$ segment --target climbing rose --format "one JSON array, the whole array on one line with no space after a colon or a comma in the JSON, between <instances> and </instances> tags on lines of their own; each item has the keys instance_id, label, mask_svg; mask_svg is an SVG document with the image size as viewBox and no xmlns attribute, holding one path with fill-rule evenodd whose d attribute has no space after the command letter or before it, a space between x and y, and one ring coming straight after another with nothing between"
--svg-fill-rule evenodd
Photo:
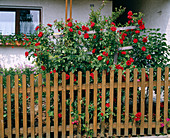
<instances>
[{"instance_id":1,"label":"climbing rose","mask_svg":"<svg viewBox=\"0 0 170 138\"><path fill-rule=\"evenodd\" d=\"M95 24L93 21L91 24L91 28L93 28Z\"/></svg>"},{"instance_id":2,"label":"climbing rose","mask_svg":"<svg viewBox=\"0 0 170 138\"><path fill-rule=\"evenodd\" d=\"M147 41L147 37L143 37L143 40L142 40L145 44Z\"/></svg>"},{"instance_id":3,"label":"climbing rose","mask_svg":"<svg viewBox=\"0 0 170 138\"><path fill-rule=\"evenodd\" d=\"M94 78L94 74L92 72L90 75L92 78L93 80Z\"/></svg>"},{"instance_id":4,"label":"climbing rose","mask_svg":"<svg viewBox=\"0 0 170 138\"><path fill-rule=\"evenodd\" d=\"M97 49L93 49L92 52L94 54L96 50Z\"/></svg>"},{"instance_id":5,"label":"climbing rose","mask_svg":"<svg viewBox=\"0 0 170 138\"><path fill-rule=\"evenodd\" d=\"M126 51L122 51L121 53L122 55L126 55Z\"/></svg>"},{"instance_id":6,"label":"climbing rose","mask_svg":"<svg viewBox=\"0 0 170 138\"><path fill-rule=\"evenodd\" d=\"M146 48L144 46L140 49L143 51L146 51Z\"/></svg>"},{"instance_id":7,"label":"climbing rose","mask_svg":"<svg viewBox=\"0 0 170 138\"><path fill-rule=\"evenodd\" d=\"M138 34L141 32L138 30L136 30L135 33Z\"/></svg>"},{"instance_id":8,"label":"climbing rose","mask_svg":"<svg viewBox=\"0 0 170 138\"><path fill-rule=\"evenodd\" d=\"M29 54L29 52L26 51L25 54L26 58Z\"/></svg>"},{"instance_id":9,"label":"climbing rose","mask_svg":"<svg viewBox=\"0 0 170 138\"><path fill-rule=\"evenodd\" d=\"M81 31L79 29L78 34L81 35Z\"/></svg>"},{"instance_id":10,"label":"climbing rose","mask_svg":"<svg viewBox=\"0 0 170 138\"><path fill-rule=\"evenodd\" d=\"M166 121L169 122L170 120L170 118L166 118Z\"/></svg>"},{"instance_id":11,"label":"climbing rose","mask_svg":"<svg viewBox=\"0 0 170 138\"><path fill-rule=\"evenodd\" d=\"M151 55L147 55L146 58L146 59L150 60L151 59Z\"/></svg>"},{"instance_id":12,"label":"climbing rose","mask_svg":"<svg viewBox=\"0 0 170 138\"><path fill-rule=\"evenodd\" d=\"M143 25L143 24L142 20L138 20L138 25L141 25L139 26Z\"/></svg>"},{"instance_id":13,"label":"climbing rose","mask_svg":"<svg viewBox=\"0 0 170 138\"><path fill-rule=\"evenodd\" d=\"M121 39L119 40L120 44L123 44L123 39Z\"/></svg>"},{"instance_id":14,"label":"climbing rose","mask_svg":"<svg viewBox=\"0 0 170 138\"><path fill-rule=\"evenodd\" d=\"M133 14L132 11L129 11L128 14L130 16L134 15Z\"/></svg>"},{"instance_id":15,"label":"climbing rose","mask_svg":"<svg viewBox=\"0 0 170 138\"><path fill-rule=\"evenodd\" d=\"M139 121L141 119L139 118L135 118L135 121Z\"/></svg>"},{"instance_id":16,"label":"climbing rose","mask_svg":"<svg viewBox=\"0 0 170 138\"><path fill-rule=\"evenodd\" d=\"M56 73L56 69L55 70L54 68L53 73Z\"/></svg>"},{"instance_id":17,"label":"climbing rose","mask_svg":"<svg viewBox=\"0 0 170 138\"><path fill-rule=\"evenodd\" d=\"M102 116L105 114L101 113L101 117Z\"/></svg>"},{"instance_id":18,"label":"climbing rose","mask_svg":"<svg viewBox=\"0 0 170 138\"><path fill-rule=\"evenodd\" d=\"M40 42L39 42L34 45L36 46L40 45Z\"/></svg>"},{"instance_id":19,"label":"climbing rose","mask_svg":"<svg viewBox=\"0 0 170 138\"><path fill-rule=\"evenodd\" d=\"M138 39L134 38L133 42L136 43L138 42Z\"/></svg>"},{"instance_id":20,"label":"climbing rose","mask_svg":"<svg viewBox=\"0 0 170 138\"><path fill-rule=\"evenodd\" d=\"M164 127L165 126L162 122L161 125L161 127Z\"/></svg>"},{"instance_id":21,"label":"climbing rose","mask_svg":"<svg viewBox=\"0 0 170 138\"><path fill-rule=\"evenodd\" d=\"M37 31L40 27L38 26L34 29Z\"/></svg>"},{"instance_id":22,"label":"climbing rose","mask_svg":"<svg viewBox=\"0 0 170 138\"><path fill-rule=\"evenodd\" d=\"M130 57L130 62L134 62L134 59Z\"/></svg>"},{"instance_id":23,"label":"climbing rose","mask_svg":"<svg viewBox=\"0 0 170 138\"><path fill-rule=\"evenodd\" d=\"M142 30L146 29L145 28L144 24L138 27Z\"/></svg>"},{"instance_id":24,"label":"climbing rose","mask_svg":"<svg viewBox=\"0 0 170 138\"><path fill-rule=\"evenodd\" d=\"M37 53L34 53L34 56L37 56Z\"/></svg>"},{"instance_id":25,"label":"climbing rose","mask_svg":"<svg viewBox=\"0 0 170 138\"><path fill-rule=\"evenodd\" d=\"M43 33L41 32L39 32L38 37L42 37L43 35Z\"/></svg>"},{"instance_id":26,"label":"climbing rose","mask_svg":"<svg viewBox=\"0 0 170 138\"><path fill-rule=\"evenodd\" d=\"M83 25L82 28L83 32L84 31L86 30L86 26Z\"/></svg>"},{"instance_id":27,"label":"climbing rose","mask_svg":"<svg viewBox=\"0 0 170 138\"><path fill-rule=\"evenodd\" d=\"M114 22L110 23L115 26L115 23Z\"/></svg>"},{"instance_id":28,"label":"climbing rose","mask_svg":"<svg viewBox=\"0 0 170 138\"><path fill-rule=\"evenodd\" d=\"M142 117L141 116L141 112L138 112L135 116L138 118Z\"/></svg>"},{"instance_id":29,"label":"climbing rose","mask_svg":"<svg viewBox=\"0 0 170 138\"><path fill-rule=\"evenodd\" d=\"M89 38L89 34L87 33L85 33L84 36L85 39L88 39Z\"/></svg>"},{"instance_id":30,"label":"climbing rose","mask_svg":"<svg viewBox=\"0 0 170 138\"><path fill-rule=\"evenodd\" d=\"M47 24L47 26L52 27L52 24Z\"/></svg>"},{"instance_id":31,"label":"climbing rose","mask_svg":"<svg viewBox=\"0 0 170 138\"><path fill-rule=\"evenodd\" d=\"M93 39L96 39L96 35L95 36L94 34Z\"/></svg>"},{"instance_id":32,"label":"climbing rose","mask_svg":"<svg viewBox=\"0 0 170 138\"><path fill-rule=\"evenodd\" d=\"M79 29L80 28L77 24L76 28Z\"/></svg>"},{"instance_id":33,"label":"climbing rose","mask_svg":"<svg viewBox=\"0 0 170 138\"><path fill-rule=\"evenodd\" d=\"M164 107L164 103L162 101L160 104L161 109L162 108Z\"/></svg>"},{"instance_id":34,"label":"climbing rose","mask_svg":"<svg viewBox=\"0 0 170 138\"><path fill-rule=\"evenodd\" d=\"M122 65L115 65L116 67L116 69L120 69L123 70L124 68L120 66Z\"/></svg>"},{"instance_id":35,"label":"climbing rose","mask_svg":"<svg viewBox=\"0 0 170 138\"><path fill-rule=\"evenodd\" d=\"M72 22L69 22L67 25L70 27L72 27Z\"/></svg>"},{"instance_id":36,"label":"climbing rose","mask_svg":"<svg viewBox=\"0 0 170 138\"><path fill-rule=\"evenodd\" d=\"M112 32L113 31L116 31L117 28L115 27L111 27Z\"/></svg>"},{"instance_id":37,"label":"climbing rose","mask_svg":"<svg viewBox=\"0 0 170 138\"><path fill-rule=\"evenodd\" d=\"M131 61L129 60L127 60L126 65L130 66L131 65Z\"/></svg>"},{"instance_id":38,"label":"climbing rose","mask_svg":"<svg viewBox=\"0 0 170 138\"><path fill-rule=\"evenodd\" d=\"M106 103L106 107L110 107L110 104L108 103Z\"/></svg>"},{"instance_id":39,"label":"climbing rose","mask_svg":"<svg viewBox=\"0 0 170 138\"><path fill-rule=\"evenodd\" d=\"M89 29L90 28L86 27L86 31L89 31Z\"/></svg>"},{"instance_id":40,"label":"climbing rose","mask_svg":"<svg viewBox=\"0 0 170 138\"><path fill-rule=\"evenodd\" d=\"M109 64L109 60L108 61L107 59L106 64Z\"/></svg>"},{"instance_id":41,"label":"climbing rose","mask_svg":"<svg viewBox=\"0 0 170 138\"><path fill-rule=\"evenodd\" d=\"M58 118L62 118L62 114L60 112L58 115Z\"/></svg>"},{"instance_id":42,"label":"climbing rose","mask_svg":"<svg viewBox=\"0 0 170 138\"><path fill-rule=\"evenodd\" d=\"M102 54L107 57L108 55L109 54L104 51Z\"/></svg>"},{"instance_id":43,"label":"climbing rose","mask_svg":"<svg viewBox=\"0 0 170 138\"><path fill-rule=\"evenodd\" d=\"M98 56L98 60L101 61L102 60L102 56Z\"/></svg>"},{"instance_id":44,"label":"climbing rose","mask_svg":"<svg viewBox=\"0 0 170 138\"><path fill-rule=\"evenodd\" d=\"M66 79L67 81L70 77L67 73L66 75Z\"/></svg>"},{"instance_id":45,"label":"climbing rose","mask_svg":"<svg viewBox=\"0 0 170 138\"><path fill-rule=\"evenodd\" d=\"M131 20L132 18L132 16L127 16L127 18Z\"/></svg>"},{"instance_id":46,"label":"climbing rose","mask_svg":"<svg viewBox=\"0 0 170 138\"><path fill-rule=\"evenodd\" d=\"M73 32L73 29L71 28L68 30L71 32Z\"/></svg>"},{"instance_id":47,"label":"climbing rose","mask_svg":"<svg viewBox=\"0 0 170 138\"><path fill-rule=\"evenodd\" d=\"M47 68L45 66L41 66L41 68L43 71Z\"/></svg>"}]
</instances>

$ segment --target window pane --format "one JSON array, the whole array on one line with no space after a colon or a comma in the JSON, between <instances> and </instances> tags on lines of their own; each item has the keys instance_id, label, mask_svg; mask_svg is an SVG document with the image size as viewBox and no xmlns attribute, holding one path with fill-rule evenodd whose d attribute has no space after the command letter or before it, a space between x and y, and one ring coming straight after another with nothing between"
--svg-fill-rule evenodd
<instances>
[{"instance_id":1,"label":"window pane","mask_svg":"<svg viewBox=\"0 0 170 138\"><path fill-rule=\"evenodd\" d=\"M40 15L38 14L40 14L38 10L20 10L20 33L29 34L34 32L36 26L39 25L39 21Z\"/></svg>"},{"instance_id":2,"label":"window pane","mask_svg":"<svg viewBox=\"0 0 170 138\"><path fill-rule=\"evenodd\" d=\"M5 11L0 11L0 34L4 35L8 35L15 34L15 15L16 13L15 12Z\"/></svg>"}]
</instances>

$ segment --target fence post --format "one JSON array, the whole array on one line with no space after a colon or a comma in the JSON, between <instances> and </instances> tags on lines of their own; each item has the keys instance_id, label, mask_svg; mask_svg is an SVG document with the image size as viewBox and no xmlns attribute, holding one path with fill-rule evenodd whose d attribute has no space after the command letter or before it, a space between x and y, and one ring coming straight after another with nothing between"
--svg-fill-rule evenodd
<instances>
[{"instance_id":1,"label":"fence post","mask_svg":"<svg viewBox=\"0 0 170 138\"><path fill-rule=\"evenodd\" d=\"M18 75L15 75L15 125L16 137L19 138L19 97L18 84Z\"/></svg>"},{"instance_id":2,"label":"fence post","mask_svg":"<svg viewBox=\"0 0 170 138\"><path fill-rule=\"evenodd\" d=\"M65 138L66 136L66 74L64 71L62 74L62 138Z\"/></svg>"},{"instance_id":3,"label":"fence post","mask_svg":"<svg viewBox=\"0 0 170 138\"><path fill-rule=\"evenodd\" d=\"M3 88L3 76L0 76L0 137L4 138L2 137L4 137L4 112L3 114L4 110L4 106L3 101L4 103L3 96L4 93Z\"/></svg>"},{"instance_id":4,"label":"fence post","mask_svg":"<svg viewBox=\"0 0 170 138\"><path fill-rule=\"evenodd\" d=\"M74 75L71 71L70 74L70 135L69 133L70 138L73 138L74 134L73 136L73 129L72 118L71 113L73 110L72 104L74 101Z\"/></svg>"}]
</instances>

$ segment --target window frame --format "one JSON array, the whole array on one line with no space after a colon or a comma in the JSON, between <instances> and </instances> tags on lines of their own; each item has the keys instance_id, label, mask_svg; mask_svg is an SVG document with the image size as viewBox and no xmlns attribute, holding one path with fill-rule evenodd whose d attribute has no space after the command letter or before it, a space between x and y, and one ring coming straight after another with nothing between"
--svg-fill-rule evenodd
<instances>
[{"instance_id":1,"label":"window frame","mask_svg":"<svg viewBox=\"0 0 170 138\"><path fill-rule=\"evenodd\" d=\"M18 34L20 34L20 10L34 10L39 11L39 24L43 23L42 22L41 19L42 19L41 15L42 17L41 11L42 13L42 8L40 7L12 7L8 6L10 7L6 6L0 6L0 11L10 11L8 12L12 11L10 12L16 12L15 23L15 35Z\"/></svg>"}]
</instances>

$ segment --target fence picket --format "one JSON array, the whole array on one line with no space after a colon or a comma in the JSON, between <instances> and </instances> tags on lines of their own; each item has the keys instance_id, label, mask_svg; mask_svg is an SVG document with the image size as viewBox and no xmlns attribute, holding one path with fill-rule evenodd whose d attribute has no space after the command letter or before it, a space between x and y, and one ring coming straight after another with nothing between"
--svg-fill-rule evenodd
<instances>
[{"instance_id":1,"label":"fence picket","mask_svg":"<svg viewBox=\"0 0 170 138\"><path fill-rule=\"evenodd\" d=\"M151 135L152 135L152 121L153 107L153 68L150 68L149 71L149 101L148 116L148 134Z\"/></svg>"},{"instance_id":2,"label":"fence picket","mask_svg":"<svg viewBox=\"0 0 170 138\"><path fill-rule=\"evenodd\" d=\"M50 128L51 130L50 125L50 117L48 112L50 109L50 73L47 73L46 76L46 137L49 138L50 138L50 133L51 131Z\"/></svg>"},{"instance_id":3,"label":"fence picket","mask_svg":"<svg viewBox=\"0 0 170 138\"><path fill-rule=\"evenodd\" d=\"M88 109L90 100L90 72L88 71L86 71L86 105L85 114L86 118L85 118L87 123L87 127L89 127L89 113Z\"/></svg>"},{"instance_id":4,"label":"fence picket","mask_svg":"<svg viewBox=\"0 0 170 138\"><path fill-rule=\"evenodd\" d=\"M3 101L4 103L3 96L4 92L3 91L3 76L0 76L0 137L3 138L5 134L4 133L4 112L3 114L4 110L4 105Z\"/></svg>"},{"instance_id":5,"label":"fence picket","mask_svg":"<svg viewBox=\"0 0 170 138\"><path fill-rule=\"evenodd\" d=\"M102 105L101 110L105 115L106 100L105 102L106 98L105 100L106 94L106 72L104 69L102 72L102 102L101 107ZM105 121L104 119L101 123L101 137L104 137L105 129Z\"/></svg>"},{"instance_id":6,"label":"fence picket","mask_svg":"<svg viewBox=\"0 0 170 138\"><path fill-rule=\"evenodd\" d=\"M109 97L110 104L111 112L113 112L114 96L114 72L112 69L110 72L110 99ZM112 137L113 135L113 117L112 113L109 117L109 136Z\"/></svg>"},{"instance_id":7,"label":"fence picket","mask_svg":"<svg viewBox=\"0 0 170 138\"><path fill-rule=\"evenodd\" d=\"M117 131L117 136L120 136L121 134L121 95L122 91L121 93L122 87L121 88L122 80L122 70L119 69L118 74L118 81L117 96L117 129L116 127Z\"/></svg>"},{"instance_id":8,"label":"fence picket","mask_svg":"<svg viewBox=\"0 0 170 138\"><path fill-rule=\"evenodd\" d=\"M74 75L71 71L70 74L70 133L69 131L70 135L69 133L70 138L73 138L74 134L73 136L73 129L72 118L71 113L73 110L72 104L74 101Z\"/></svg>"},{"instance_id":9,"label":"fence picket","mask_svg":"<svg viewBox=\"0 0 170 138\"><path fill-rule=\"evenodd\" d=\"M35 136L35 131L34 116L35 114L34 107L35 109L34 104L34 74L31 74L30 77L30 87L31 91L30 89L31 93L30 94L31 98L30 96L31 103L30 110L31 124L31 138L34 138Z\"/></svg>"},{"instance_id":10,"label":"fence picket","mask_svg":"<svg viewBox=\"0 0 170 138\"><path fill-rule=\"evenodd\" d=\"M54 138L58 138L58 130L59 132L58 128L59 130L58 125L58 73L55 73L54 76Z\"/></svg>"},{"instance_id":11,"label":"fence picket","mask_svg":"<svg viewBox=\"0 0 170 138\"><path fill-rule=\"evenodd\" d=\"M27 99L26 84L26 75L24 75L26 74L22 75L22 84L23 98L22 96L23 100L23 137L26 138L27 138Z\"/></svg>"},{"instance_id":12,"label":"fence picket","mask_svg":"<svg viewBox=\"0 0 170 138\"><path fill-rule=\"evenodd\" d=\"M138 71L135 67L134 71L134 75L133 88L133 114L136 115L137 111L137 79ZM132 133L133 136L137 135L136 134L136 122L137 121L133 120Z\"/></svg>"},{"instance_id":13,"label":"fence picket","mask_svg":"<svg viewBox=\"0 0 170 138\"><path fill-rule=\"evenodd\" d=\"M93 137L97 137L97 94L98 88L97 90L98 82L98 73L95 69L94 74L94 92L93 99L94 105L93 120L93 133L94 131Z\"/></svg>"},{"instance_id":14,"label":"fence picket","mask_svg":"<svg viewBox=\"0 0 170 138\"><path fill-rule=\"evenodd\" d=\"M66 136L66 74L64 71L62 74L62 138L65 138Z\"/></svg>"},{"instance_id":15,"label":"fence picket","mask_svg":"<svg viewBox=\"0 0 170 138\"><path fill-rule=\"evenodd\" d=\"M129 83L130 79L129 81L130 76L130 72L129 69L126 69L126 81L125 96L125 131L124 135L127 136L128 136L128 131L129 117Z\"/></svg>"},{"instance_id":16,"label":"fence picket","mask_svg":"<svg viewBox=\"0 0 170 138\"><path fill-rule=\"evenodd\" d=\"M79 113L78 120L78 124L77 137L81 138L81 114L80 116L81 112L81 107L82 93L82 73L80 70L78 73L78 104L77 102L78 106L78 115Z\"/></svg>"},{"instance_id":17,"label":"fence picket","mask_svg":"<svg viewBox=\"0 0 170 138\"><path fill-rule=\"evenodd\" d=\"M165 79L164 94L164 126L165 124L164 129L164 134L167 134L167 124L166 126L167 122L166 120L168 117L168 108L169 110L168 105L168 89L169 91L168 86L169 73L169 69L167 66L165 69Z\"/></svg>"},{"instance_id":18,"label":"fence picket","mask_svg":"<svg viewBox=\"0 0 170 138\"><path fill-rule=\"evenodd\" d=\"M42 88L42 74L39 74L38 77L38 137L40 138L44 137L42 135L42 91L43 93Z\"/></svg>"},{"instance_id":19,"label":"fence picket","mask_svg":"<svg viewBox=\"0 0 170 138\"><path fill-rule=\"evenodd\" d=\"M156 91L157 89L156 94L156 134L159 134L160 132L160 99L161 85L161 68L157 68L157 87Z\"/></svg>"}]
</instances>

